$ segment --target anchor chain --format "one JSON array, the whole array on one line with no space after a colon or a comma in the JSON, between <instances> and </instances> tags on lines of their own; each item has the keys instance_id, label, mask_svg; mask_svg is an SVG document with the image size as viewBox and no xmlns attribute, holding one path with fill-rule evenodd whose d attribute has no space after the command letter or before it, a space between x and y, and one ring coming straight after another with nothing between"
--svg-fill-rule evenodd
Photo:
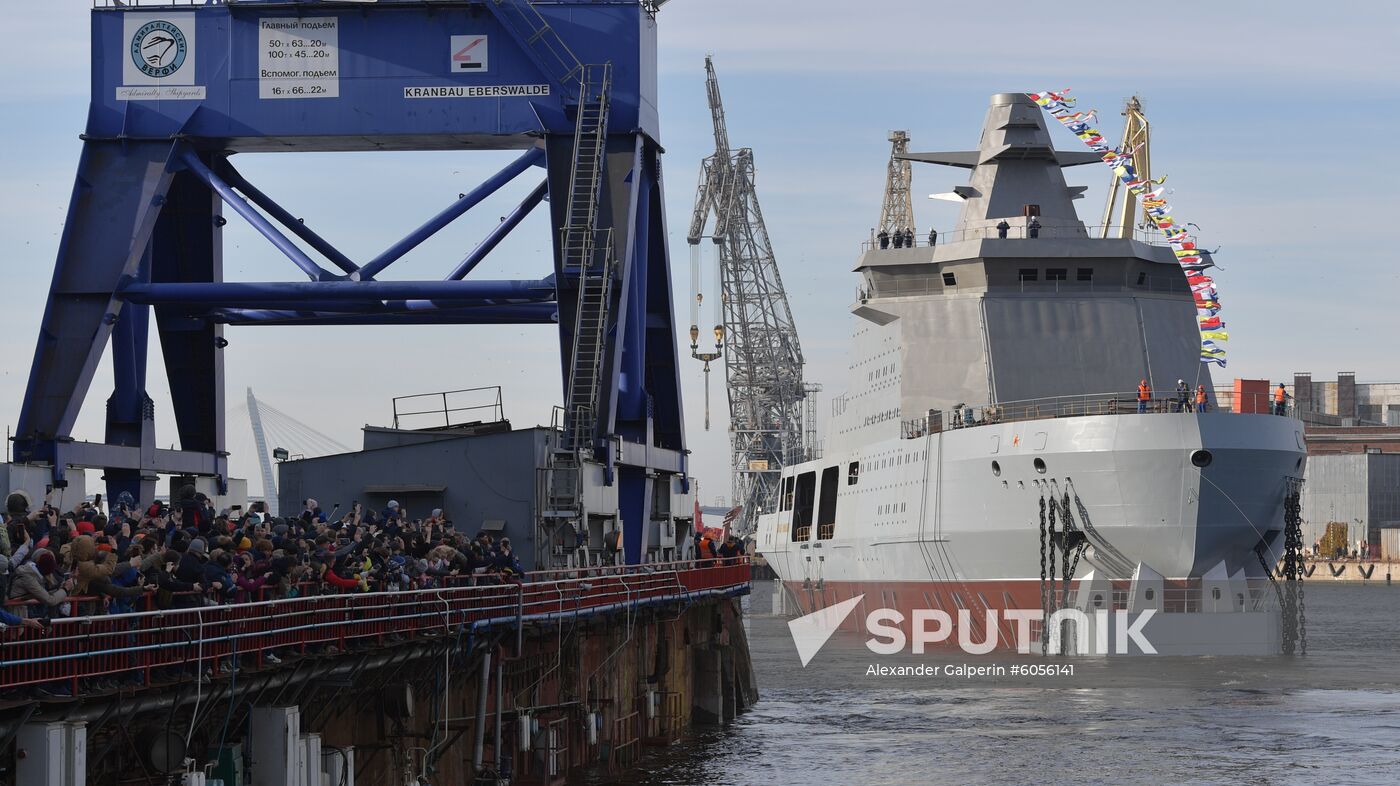
<instances>
[{"instance_id":1,"label":"anchor chain","mask_svg":"<svg viewBox=\"0 0 1400 786\"><path fill-rule=\"evenodd\" d=\"M1073 577L1070 561L1070 550L1071 546L1069 534L1073 522L1069 510L1069 496L1066 492L1060 506L1061 532L1062 582L1063 588L1061 598L1061 607L1069 607L1070 583ZM1075 560L1077 567L1077 556Z\"/></svg>"},{"instance_id":2,"label":"anchor chain","mask_svg":"<svg viewBox=\"0 0 1400 786\"><path fill-rule=\"evenodd\" d=\"M1043 637L1047 645L1049 641L1049 625L1054 612L1061 607L1062 600L1056 598L1057 575L1056 552L1059 547L1056 541L1057 529L1057 504L1052 496L1048 508L1046 537L1049 551L1048 566L1048 582L1047 586L1048 608L1042 625Z\"/></svg>"},{"instance_id":3,"label":"anchor chain","mask_svg":"<svg viewBox=\"0 0 1400 786\"><path fill-rule=\"evenodd\" d=\"M1042 653L1048 646L1048 635L1049 603L1047 599L1047 501L1043 495L1040 500L1040 592L1042 608L1041 633Z\"/></svg>"},{"instance_id":4,"label":"anchor chain","mask_svg":"<svg viewBox=\"0 0 1400 786\"><path fill-rule=\"evenodd\" d=\"M1082 543L1076 548L1073 559L1069 569L1069 575L1073 576L1077 569L1078 564L1082 555L1087 551L1088 545L1087 541Z\"/></svg>"},{"instance_id":5,"label":"anchor chain","mask_svg":"<svg viewBox=\"0 0 1400 786\"><path fill-rule=\"evenodd\" d=\"M1288 494L1285 499L1285 522L1286 532L1285 543L1288 551L1285 560L1286 579L1290 586L1290 594L1293 598L1296 611L1296 632L1300 654L1306 655L1307 651L1305 602L1303 582L1305 577L1302 565L1301 500L1300 502L1302 480L1290 479Z\"/></svg>"}]
</instances>

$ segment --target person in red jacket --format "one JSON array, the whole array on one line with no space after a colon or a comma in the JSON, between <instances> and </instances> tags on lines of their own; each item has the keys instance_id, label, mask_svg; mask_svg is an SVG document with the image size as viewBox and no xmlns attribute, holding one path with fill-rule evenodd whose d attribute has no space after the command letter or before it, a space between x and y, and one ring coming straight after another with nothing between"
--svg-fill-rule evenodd
<instances>
[{"instance_id":1,"label":"person in red jacket","mask_svg":"<svg viewBox=\"0 0 1400 786\"><path fill-rule=\"evenodd\" d=\"M320 565L321 574L320 578L326 583L343 591L353 591L360 589L360 580L356 577L347 578L339 576L332 568L330 564L322 561Z\"/></svg>"}]
</instances>

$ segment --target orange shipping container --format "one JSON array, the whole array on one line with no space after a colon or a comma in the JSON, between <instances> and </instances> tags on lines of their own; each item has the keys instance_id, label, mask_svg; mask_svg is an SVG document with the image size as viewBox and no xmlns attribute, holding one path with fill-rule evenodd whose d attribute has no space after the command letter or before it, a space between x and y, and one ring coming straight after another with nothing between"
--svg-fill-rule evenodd
<instances>
[{"instance_id":1,"label":"orange shipping container","mask_svg":"<svg viewBox=\"0 0 1400 786\"><path fill-rule=\"evenodd\" d=\"M1270 385L1269 380L1248 380L1236 378L1234 382L1233 395L1233 411L1238 414L1271 414Z\"/></svg>"}]
</instances>

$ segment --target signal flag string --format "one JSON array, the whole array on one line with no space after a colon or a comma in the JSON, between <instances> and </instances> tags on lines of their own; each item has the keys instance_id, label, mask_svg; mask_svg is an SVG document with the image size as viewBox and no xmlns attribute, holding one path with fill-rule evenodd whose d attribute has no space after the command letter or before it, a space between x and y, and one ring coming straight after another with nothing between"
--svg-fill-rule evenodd
<instances>
[{"instance_id":1,"label":"signal flag string","mask_svg":"<svg viewBox=\"0 0 1400 786\"><path fill-rule=\"evenodd\" d=\"M1214 264L1209 255L1198 248L1196 238L1187 231L1185 224L1174 219L1164 196L1163 182L1165 177L1148 180L1137 176L1133 162L1134 151L1110 146L1099 130L1091 124L1096 121L1096 112L1072 112L1076 99L1067 97L1067 89L1057 92L1026 93L1029 97L1058 120L1092 150L1103 155L1104 161L1130 192L1141 198L1144 210L1168 241L1180 266L1185 273L1194 299L1201 340L1200 358L1202 363L1213 363L1220 367L1226 366L1224 342L1228 341L1225 324L1220 318L1221 304L1214 280L1204 272Z\"/></svg>"}]
</instances>

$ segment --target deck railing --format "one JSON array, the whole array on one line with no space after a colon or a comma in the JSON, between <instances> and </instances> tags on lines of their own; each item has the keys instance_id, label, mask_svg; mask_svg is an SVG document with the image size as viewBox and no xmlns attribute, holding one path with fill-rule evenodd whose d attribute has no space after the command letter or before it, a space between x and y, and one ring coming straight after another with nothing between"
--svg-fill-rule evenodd
<instances>
[{"instance_id":1,"label":"deck railing","mask_svg":"<svg viewBox=\"0 0 1400 786\"><path fill-rule=\"evenodd\" d=\"M902 248L935 246L974 240L993 239L1102 239L1105 225L1063 226L1039 226L1036 238L1029 237L1029 228L1023 224L1019 226L1008 226L1003 238L995 225L970 228L937 233L931 245L927 232L914 235L912 245L901 243ZM1131 233L1133 239L1149 245L1160 246L1168 245L1164 236L1156 230L1145 230L1134 227ZM879 237L873 232L869 239L862 243L861 251L881 249ZM1109 225L1111 239L1117 239L1122 226ZM895 242L892 236L886 249L895 249Z\"/></svg>"},{"instance_id":2,"label":"deck railing","mask_svg":"<svg viewBox=\"0 0 1400 786\"><path fill-rule=\"evenodd\" d=\"M76 695L87 678L113 677L144 686L165 678L189 678L187 671L219 673L235 665L232 659L242 657L261 667L269 654L280 655L330 647L340 650L404 640L462 634L488 628L511 628L531 622L568 619L642 605L747 591L750 570L746 559L642 565L623 569L596 569L528 575L527 582L392 592L373 592L308 596L259 602L52 619L46 631L10 628L0 638L0 689L58 683Z\"/></svg>"},{"instance_id":3,"label":"deck railing","mask_svg":"<svg viewBox=\"0 0 1400 786\"><path fill-rule=\"evenodd\" d=\"M1053 418L1112 415L1175 413L1180 414L1208 413L1267 414L1297 418L1294 401L1286 397L1282 405L1276 404L1275 393L1238 393L1228 390L1208 393L1206 406L1202 409L1195 404L1195 392L1191 391L1184 402L1175 395L1167 397L1156 395L1140 401L1137 391L1053 397L999 403L977 407L962 405L946 410L931 410L923 416L901 420L901 437L907 439L921 438L929 433L994 424Z\"/></svg>"}]
</instances>

